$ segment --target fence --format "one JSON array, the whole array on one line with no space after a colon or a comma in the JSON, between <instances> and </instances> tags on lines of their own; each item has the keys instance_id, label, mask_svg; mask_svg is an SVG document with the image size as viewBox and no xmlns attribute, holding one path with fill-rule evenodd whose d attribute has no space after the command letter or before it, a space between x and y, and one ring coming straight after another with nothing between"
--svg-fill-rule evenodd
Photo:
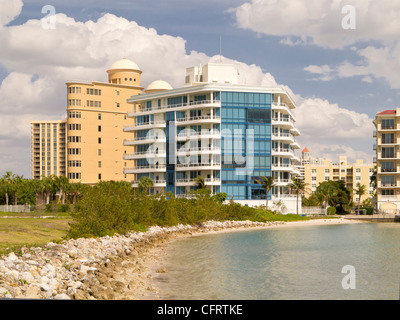
<instances>
[{"instance_id":1,"label":"fence","mask_svg":"<svg viewBox=\"0 0 400 320\"><path fill-rule=\"evenodd\" d=\"M327 215L327 210L325 208L317 207L302 207L302 214L309 215Z\"/></svg>"},{"instance_id":2,"label":"fence","mask_svg":"<svg viewBox=\"0 0 400 320\"><path fill-rule=\"evenodd\" d=\"M31 212L31 206L29 205L0 205L0 212L4 212L23 213L27 213Z\"/></svg>"}]
</instances>

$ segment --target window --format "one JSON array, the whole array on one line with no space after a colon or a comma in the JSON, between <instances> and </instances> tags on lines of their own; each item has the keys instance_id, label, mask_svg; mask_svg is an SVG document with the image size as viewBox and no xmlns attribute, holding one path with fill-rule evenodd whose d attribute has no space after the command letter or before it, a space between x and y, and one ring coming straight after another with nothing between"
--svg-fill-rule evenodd
<instances>
[{"instance_id":1,"label":"window","mask_svg":"<svg viewBox=\"0 0 400 320\"><path fill-rule=\"evenodd\" d=\"M388 134L382 134L382 144L393 144L394 142L394 134L392 133Z\"/></svg>"},{"instance_id":2,"label":"window","mask_svg":"<svg viewBox=\"0 0 400 320\"><path fill-rule=\"evenodd\" d=\"M68 173L68 178L71 179L81 179L81 173Z\"/></svg>"},{"instance_id":3,"label":"window","mask_svg":"<svg viewBox=\"0 0 400 320\"><path fill-rule=\"evenodd\" d=\"M100 108L101 106L101 101L97 101L87 100L87 107L96 107Z\"/></svg>"},{"instance_id":4,"label":"window","mask_svg":"<svg viewBox=\"0 0 400 320\"><path fill-rule=\"evenodd\" d=\"M394 162L390 162L391 161L387 162L382 162L381 165L381 172L395 172L395 166Z\"/></svg>"},{"instance_id":5,"label":"window","mask_svg":"<svg viewBox=\"0 0 400 320\"><path fill-rule=\"evenodd\" d=\"M81 112L71 111L69 112L68 113L68 118L81 118Z\"/></svg>"},{"instance_id":6,"label":"window","mask_svg":"<svg viewBox=\"0 0 400 320\"><path fill-rule=\"evenodd\" d=\"M102 116L100 112L98 115L98 120L101 120L102 118Z\"/></svg>"},{"instance_id":7,"label":"window","mask_svg":"<svg viewBox=\"0 0 400 320\"><path fill-rule=\"evenodd\" d=\"M87 88L87 94L90 95L101 95L101 89L91 89Z\"/></svg>"},{"instance_id":8,"label":"window","mask_svg":"<svg viewBox=\"0 0 400 320\"><path fill-rule=\"evenodd\" d=\"M395 148L382 148L382 158L394 158L394 153L395 155L394 149Z\"/></svg>"},{"instance_id":9,"label":"window","mask_svg":"<svg viewBox=\"0 0 400 320\"><path fill-rule=\"evenodd\" d=\"M81 160L70 160L72 161L68 161L68 167L81 167Z\"/></svg>"},{"instance_id":10,"label":"window","mask_svg":"<svg viewBox=\"0 0 400 320\"><path fill-rule=\"evenodd\" d=\"M325 173L329 173L328 174L330 173L330 169L325 169Z\"/></svg>"},{"instance_id":11,"label":"window","mask_svg":"<svg viewBox=\"0 0 400 320\"><path fill-rule=\"evenodd\" d=\"M101 161L98 161L98 167L101 168L102 166L102 165Z\"/></svg>"},{"instance_id":12,"label":"window","mask_svg":"<svg viewBox=\"0 0 400 320\"><path fill-rule=\"evenodd\" d=\"M68 106L81 106L81 100L79 99L68 99Z\"/></svg>"},{"instance_id":13,"label":"window","mask_svg":"<svg viewBox=\"0 0 400 320\"><path fill-rule=\"evenodd\" d=\"M81 136L68 136L68 142L76 143L80 143L81 141Z\"/></svg>"},{"instance_id":14,"label":"window","mask_svg":"<svg viewBox=\"0 0 400 320\"><path fill-rule=\"evenodd\" d=\"M98 156L101 156L102 154L102 149L98 149Z\"/></svg>"},{"instance_id":15,"label":"window","mask_svg":"<svg viewBox=\"0 0 400 320\"><path fill-rule=\"evenodd\" d=\"M80 155L81 153L81 149L79 148L68 148L68 155Z\"/></svg>"},{"instance_id":16,"label":"window","mask_svg":"<svg viewBox=\"0 0 400 320\"><path fill-rule=\"evenodd\" d=\"M98 128L98 132L101 132L101 125L99 125Z\"/></svg>"},{"instance_id":17,"label":"window","mask_svg":"<svg viewBox=\"0 0 400 320\"><path fill-rule=\"evenodd\" d=\"M101 141L101 137L98 138L98 143L101 144L102 142Z\"/></svg>"},{"instance_id":18,"label":"window","mask_svg":"<svg viewBox=\"0 0 400 320\"><path fill-rule=\"evenodd\" d=\"M68 89L68 93L73 94L80 94L81 92L81 87L69 87Z\"/></svg>"},{"instance_id":19,"label":"window","mask_svg":"<svg viewBox=\"0 0 400 320\"><path fill-rule=\"evenodd\" d=\"M69 124L68 126L68 130L81 130L81 124Z\"/></svg>"},{"instance_id":20,"label":"window","mask_svg":"<svg viewBox=\"0 0 400 320\"><path fill-rule=\"evenodd\" d=\"M381 128L384 129L394 129L394 119L382 119L382 121Z\"/></svg>"},{"instance_id":21,"label":"window","mask_svg":"<svg viewBox=\"0 0 400 320\"><path fill-rule=\"evenodd\" d=\"M382 181L381 179L382 183L382 186L395 186L395 177L393 176L387 176L385 175L381 177Z\"/></svg>"}]
</instances>

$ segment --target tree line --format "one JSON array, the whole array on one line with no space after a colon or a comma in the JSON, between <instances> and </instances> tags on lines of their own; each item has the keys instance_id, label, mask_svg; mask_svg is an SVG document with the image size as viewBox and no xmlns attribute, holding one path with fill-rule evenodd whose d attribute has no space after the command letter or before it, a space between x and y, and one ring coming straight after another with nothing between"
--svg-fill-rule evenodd
<instances>
[{"instance_id":1,"label":"tree line","mask_svg":"<svg viewBox=\"0 0 400 320\"><path fill-rule=\"evenodd\" d=\"M49 204L54 200L61 204L75 204L79 195L89 186L79 183L72 183L64 176L58 176L52 175L48 177L42 177L42 179L27 179L20 176L9 171L0 177L0 204L7 205L23 205L27 204L32 205Z\"/></svg>"},{"instance_id":2,"label":"tree line","mask_svg":"<svg viewBox=\"0 0 400 320\"><path fill-rule=\"evenodd\" d=\"M323 182L316 188L316 192L307 198L303 198L303 206L320 206L326 208L330 207L334 208L332 213L343 214L348 213L355 205L353 201L353 193L358 196L357 208L359 210L361 206L369 208L374 207L371 198L370 198L361 203L361 196L368 194L368 187L357 182L356 188L353 190L346 187L344 180L334 181L329 180Z\"/></svg>"}]
</instances>

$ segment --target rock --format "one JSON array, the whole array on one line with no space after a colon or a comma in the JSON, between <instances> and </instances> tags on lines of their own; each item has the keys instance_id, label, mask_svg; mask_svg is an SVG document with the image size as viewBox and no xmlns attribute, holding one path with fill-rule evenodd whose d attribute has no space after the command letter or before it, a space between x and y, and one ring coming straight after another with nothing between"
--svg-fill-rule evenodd
<instances>
[{"instance_id":1,"label":"rock","mask_svg":"<svg viewBox=\"0 0 400 320\"><path fill-rule=\"evenodd\" d=\"M57 294L54 298L54 299L61 300L71 300L71 299L67 294L63 293L61 294Z\"/></svg>"},{"instance_id":2,"label":"rock","mask_svg":"<svg viewBox=\"0 0 400 320\"><path fill-rule=\"evenodd\" d=\"M155 271L158 273L168 273L168 270L164 267L162 268L160 268Z\"/></svg>"}]
</instances>

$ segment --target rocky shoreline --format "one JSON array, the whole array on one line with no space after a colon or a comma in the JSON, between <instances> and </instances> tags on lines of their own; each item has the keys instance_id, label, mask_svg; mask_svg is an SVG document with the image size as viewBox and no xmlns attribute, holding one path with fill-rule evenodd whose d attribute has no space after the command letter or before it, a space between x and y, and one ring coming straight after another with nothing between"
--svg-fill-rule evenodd
<instances>
[{"instance_id":1,"label":"rocky shoreline","mask_svg":"<svg viewBox=\"0 0 400 320\"><path fill-rule=\"evenodd\" d=\"M161 265L160 250L167 241L176 239L180 237L219 231L228 231L233 229L256 228L262 228L282 224L283 222L260 223L248 221L210 221L196 226L180 225L166 228L152 227L145 232L139 232L109 237L70 240L59 243L49 243L43 247L25 247L18 253L11 253L6 256L0 257L0 299L66 299L89 300L124 300L157 299L158 295L157 289L151 286L151 280L155 273L162 273L167 271Z\"/></svg>"}]
</instances>

